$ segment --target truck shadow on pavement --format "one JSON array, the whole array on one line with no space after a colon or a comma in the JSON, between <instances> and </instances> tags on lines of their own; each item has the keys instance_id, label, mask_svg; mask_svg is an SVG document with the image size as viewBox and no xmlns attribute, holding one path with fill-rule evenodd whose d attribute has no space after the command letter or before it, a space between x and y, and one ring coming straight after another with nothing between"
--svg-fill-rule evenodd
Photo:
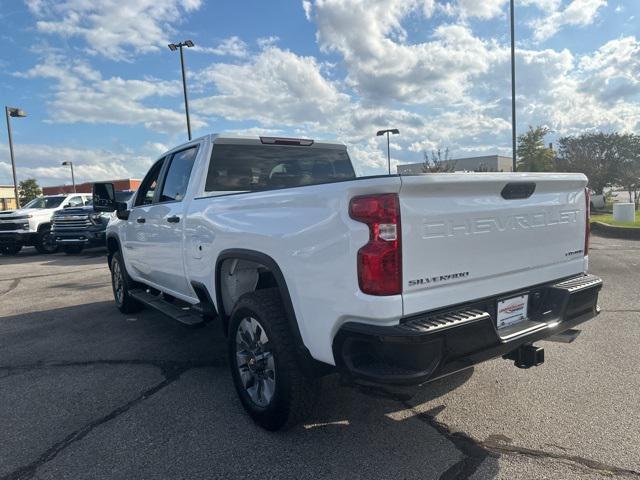
<instances>
[{"instance_id":1,"label":"truck shadow on pavement","mask_svg":"<svg viewBox=\"0 0 640 480\"><path fill-rule=\"evenodd\" d=\"M493 478L498 471L497 456L436 421L442 406L424 413L414 407L461 386L473 373L468 370L425 386L414 399L373 389L364 390L344 386L336 375L325 378L318 407L307 423L284 433L269 433L255 426L239 405L228 370L226 344L220 328L215 322L199 329L187 329L150 310L128 316L118 313L111 300L0 318L0 405L9 406L0 410L0 429L3 447L0 451L0 480L27 478L224 478L385 478L468 478L481 467L483 478Z\"/></svg>"}]
</instances>

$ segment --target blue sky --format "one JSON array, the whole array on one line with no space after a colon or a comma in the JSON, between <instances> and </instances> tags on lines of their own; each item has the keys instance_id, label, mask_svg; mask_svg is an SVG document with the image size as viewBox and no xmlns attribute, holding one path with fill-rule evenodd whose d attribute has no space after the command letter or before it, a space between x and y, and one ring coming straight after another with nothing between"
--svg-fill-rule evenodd
<instances>
[{"instance_id":1,"label":"blue sky","mask_svg":"<svg viewBox=\"0 0 640 480\"><path fill-rule=\"evenodd\" d=\"M165 48L168 42L192 39L198 47L185 51L195 136L211 132L262 133L340 140L348 145L359 174L384 173L387 144L374 137L376 129L397 126L402 134L394 139L391 152L395 162L419 162L423 151L448 147L455 157L493 153L510 154L510 112L508 0L320 0L308 1L114 0L0 0L0 102L25 109L29 117L13 121L19 179L34 177L43 185L68 182L68 170L59 164L66 159L74 161L78 181L142 176L153 159L186 139L178 55ZM640 131L640 3L636 0L516 0L519 132L531 125L546 125L554 131L550 138L596 130ZM0 135L0 184L11 183L6 134Z\"/></svg>"}]
</instances>

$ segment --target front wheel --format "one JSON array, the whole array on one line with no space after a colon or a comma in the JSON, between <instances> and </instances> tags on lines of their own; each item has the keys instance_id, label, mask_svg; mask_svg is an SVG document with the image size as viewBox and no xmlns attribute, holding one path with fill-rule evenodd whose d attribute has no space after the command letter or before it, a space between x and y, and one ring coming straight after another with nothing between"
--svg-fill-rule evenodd
<instances>
[{"instance_id":1,"label":"front wheel","mask_svg":"<svg viewBox=\"0 0 640 480\"><path fill-rule=\"evenodd\" d=\"M277 289L267 289L245 294L240 298L231 316L229 330L228 347L231 371L236 389L244 408L256 423L268 430L274 431L289 428L303 421L312 411L318 397L319 389L318 379L307 377L300 367L295 354L295 345Z\"/></svg>"},{"instance_id":2,"label":"front wheel","mask_svg":"<svg viewBox=\"0 0 640 480\"><path fill-rule=\"evenodd\" d=\"M47 254L52 254L57 252L59 248L55 241L55 239L51 232L49 228L45 228L38 232L35 245L36 250L40 253Z\"/></svg>"},{"instance_id":3,"label":"front wheel","mask_svg":"<svg viewBox=\"0 0 640 480\"><path fill-rule=\"evenodd\" d=\"M8 256L11 256L16 255L21 251L22 247L21 245L3 245L5 246L0 246L0 254Z\"/></svg>"},{"instance_id":4,"label":"front wheel","mask_svg":"<svg viewBox=\"0 0 640 480\"><path fill-rule=\"evenodd\" d=\"M134 313L142 309L143 305L137 300L130 296L130 291L132 283L131 279L127 275L123 260L120 252L118 251L112 257L110 266L111 270L112 288L116 305L119 310L123 313Z\"/></svg>"}]
</instances>

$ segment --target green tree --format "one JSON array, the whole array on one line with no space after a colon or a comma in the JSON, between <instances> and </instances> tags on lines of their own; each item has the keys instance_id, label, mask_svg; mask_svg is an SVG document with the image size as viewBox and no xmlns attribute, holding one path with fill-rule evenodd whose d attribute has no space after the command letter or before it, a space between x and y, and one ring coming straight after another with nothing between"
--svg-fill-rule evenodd
<instances>
[{"instance_id":1,"label":"green tree","mask_svg":"<svg viewBox=\"0 0 640 480\"><path fill-rule=\"evenodd\" d=\"M584 134L577 136L569 136L561 138L558 142L558 156L557 163L560 170L568 172L577 172L584 173L589 179L589 187L598 194L602 194L605 187L616 185L621 185L627 188L635 183L633 179L634 171L634 157L637 165L638 149L638 137L630 134L608 133L597 132Z\"/></svg>"},{"instance_id":2,"label":"green tree","mask_svg":"<svg viewBox=\"0 0 640 480\"><path fill-rule=\"evenodd\" d=\"M555 171L554 153L552 149L545 146L544 137L551 132L547 127L539 126L534 129L531 125L528 131L518 137L517 154L517 170L527 172L538 172Z\"/></svg>"},{"instance_id":3,"label":"green tree","mask_svg":"<svg viewBox=\"0 0 640 480\"><path fill-rule=\"evenodd\" d=\"M436 150L432 150L430 156L425 150L423 153L424 160L422 169L424 173L434 173L451 172L455 171L455 161L451 159L449 150L447 147L443 150L439 148Z\"/></svg>"},{"instance_id":4,"label":"green tree","mask_svg":"<svg viewBox=\"0 0 640 480\"><path fill-rule=\"evenodd\" d=\"M625 188L629 194L629 202L635 201L636 210L640 205L640 136L631 134L623 135L623 144L621 150L622 159L617 174L617 183Z\"/></svg>"},{"instance_id":5,"label":"green tree","mask_svg":"<svg viewBox=\"0 0 640 480\"><path fill-rule=\"evenodd\" d=\"M19 190L20 204L24 205L33 199L42 194L42 190L35 179L27 179L19 182Z\"/></svg>"}]
</instances>

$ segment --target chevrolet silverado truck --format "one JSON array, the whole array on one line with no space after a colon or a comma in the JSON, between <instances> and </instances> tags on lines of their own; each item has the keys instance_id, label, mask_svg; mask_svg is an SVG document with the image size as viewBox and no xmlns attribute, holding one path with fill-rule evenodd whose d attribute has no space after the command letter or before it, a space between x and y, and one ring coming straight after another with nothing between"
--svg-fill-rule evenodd
<instances>
[{"instance_id":1,"label":"chevrolet silverado truck","mask_svg":"<svg viewBox=\"0 0 640 480\"><path fill-rule=\"evenodd\" d=\"M148 305L189 326L216 319L227 336L229 361L234 384L243 407L258 424L269 430L285 429L305 419L317 399L320 377L337 371L355 382L385 386L422 384L497 357L509 359L522 369L542 364L545 351L534 342L578 333L575 326L596 316L601 279L587 273L589 238L589 201L586 176L572 173L450 173L407 176L390 175L357 178L344 145L301 139L265 137L244 138L210 135L191 141L166 153L153 164L129 205L116 201L112 183L94 184L94 209L117 212L107 228L108 258L116 307L127 314Z\"/></svg>"},{"instance_id":2,"label":"chevrolet silverado truck","mask_svg":"<svg viewBox=\"0 0 640 480\"><path fill-rule=\"evenodd\" d=\"M57 246L70 255L81 253L84 248L97 247L106 247L106 228L112 214L94 211L91 200L81 206L59 210L53 216L51 232ZM133 193L132 191L116 192L116 201L125 202L129 200Z\"/></svg>"},{"instance_id":3,"label":"chevrolet silverado truck","mask_svg":"<svg viewBox=\"0 0 640 480\"><path fill-rule=\"evenodd\" d=\"M54 253L59 249L51 233L51 224L53 215L58 211L67 208L83 206L92 199L90 194L65 194L63 195L41 196L34 199L20 209L0 212L0 253L7 255L15 255L25 246L34 246L39 253Z\"/></svg>"}]
</instances>

